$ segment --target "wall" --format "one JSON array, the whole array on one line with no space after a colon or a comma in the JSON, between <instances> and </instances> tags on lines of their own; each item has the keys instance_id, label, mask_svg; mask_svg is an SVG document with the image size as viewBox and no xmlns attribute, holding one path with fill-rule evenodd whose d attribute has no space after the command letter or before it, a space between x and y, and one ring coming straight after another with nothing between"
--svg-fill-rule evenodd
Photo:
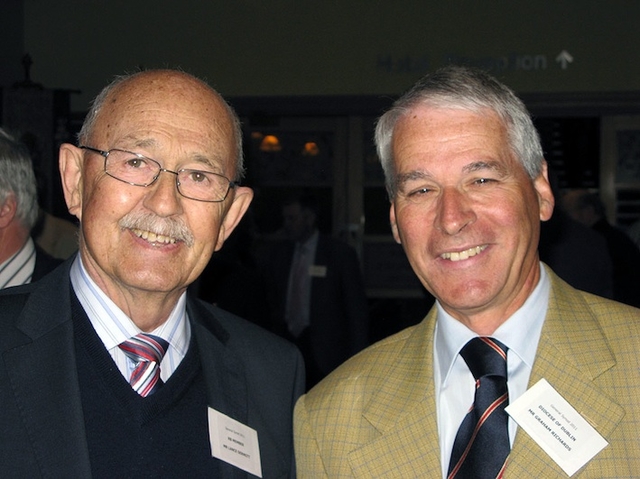
<instances>
[{"instance_id":1,"label":"wall","mask_svg":"<svg viewBox=\"0 0 640 479\"><path fill-rule=\"evenodd\" d=\"M17 82L24 80L23 68L21 62L21 58L24 52L23 23L23 0L3 0L0 3L0 87L6 86L10 86Z\"/></svg>"},{"instance_id":2,"label":"wall","mask_svg":"<svg viewBox=\"0 0 640 479\"><path fill-rule=\"evenodd\" d=\"M406 88L425 71L441 65L451 57L488 67L519 92L599 92L640 90L640 65L638 61L640 2L625 0L567 0L518 2L503 0L479 2L472 0L443 1L407 0L91 0L24 0L24 48L34 59L32 78L50 88L79 89L71 109L84 111L89 100L112 76L139 67L176 66L209 79L225 96L306 95L394 95ZM556 58L565 50L573 60Z\"/></svg>"}]
</instances>

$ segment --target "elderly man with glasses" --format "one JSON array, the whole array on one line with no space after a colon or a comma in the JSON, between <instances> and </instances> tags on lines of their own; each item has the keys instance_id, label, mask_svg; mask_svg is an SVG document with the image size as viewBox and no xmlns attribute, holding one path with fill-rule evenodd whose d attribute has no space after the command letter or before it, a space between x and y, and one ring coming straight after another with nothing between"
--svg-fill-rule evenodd
<instances>
[{"instance_id":1,"label":"elderly man with glasses","mask_svg":"<svg viewBox=\"0 0 640 479\"><path fill-rule=\"evenodd\" d=\"M63 144L60 149L60 170L67 209L80 220L79 253L43 281L0 297L0 333L2 360L0 364L0 477L255 477L294 477L291 413L304 385L304 367L299 353L292 345L228 313L191 298L186 291L235 228L252 200L252 190L238 185L244 171L238 118L220 95L203 82L177 70L155 70L119 78L97 96L79 134L79 145Z\"/></svg>"}]
</instances>

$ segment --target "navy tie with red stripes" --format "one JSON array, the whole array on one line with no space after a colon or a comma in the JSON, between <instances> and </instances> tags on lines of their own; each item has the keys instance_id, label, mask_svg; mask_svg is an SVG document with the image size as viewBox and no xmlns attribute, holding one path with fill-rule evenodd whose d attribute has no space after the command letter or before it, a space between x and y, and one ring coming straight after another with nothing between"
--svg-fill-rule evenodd
<instances>
[{"instance_id":1,"label":"navy tie with red stripes","mask_svg":"<svg viewBox=\"0 0 640 479\"><path fill-rule=\"evenodd\" d=\"M464 346L460 353L467 364L476 381L476 389L473 407L465 417L457 433L453 447L448 472L448 478L496 479L502 476L510 450L508 431L508 416L505 409L508 404L507 375L507 347L495 339L487 337L479 337L471 340Z\"/></svg>"},{"instance_id":2,"label":"navy tie with red stripes","mask_svg":"<svg viewBox=\"0 0 640 479\"><path fill-rule=\"evenodd\" d=\"M152 394L163 384L160 378L160 364L165 353L168 347L168 342L161 338L150 334L140 333L139 334L120 344L119 347L137 365L132 373L129 381L134 390L144 397Z\"/></svg>"}]
</instances>

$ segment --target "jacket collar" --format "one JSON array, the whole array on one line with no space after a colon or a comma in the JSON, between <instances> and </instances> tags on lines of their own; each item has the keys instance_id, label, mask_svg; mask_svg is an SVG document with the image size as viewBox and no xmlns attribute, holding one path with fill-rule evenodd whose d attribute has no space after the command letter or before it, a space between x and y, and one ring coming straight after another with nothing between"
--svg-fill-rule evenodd
<instances>
[{"instance_id":1,"label":"jacket collar","mask_svg":"<svg viewBox=\"0 0 640 479\"><path fill-rule=\"evenodd\" d=\"M432 371L433 367L433 339L436 313L434 308L419 325L402 333L408 335L402 349L393 357L388 358L387 367L378 373L385 379L364 409L363 415L380 434L375 439L349 454L349 461L356 477L374 477L382 473L378 465L388 463L394 465L392 472L400 477L414 477L418 470L439 470L440 466L435 395Z\"/></svg>"},{"instance_id":2,"label":"jacket collar","mask_svg":"<svg viewBox=\"0 0 640 479\"><path fill-rule=\"evenodd\" d=\"M437 311L434 306L422 323L407 332L406 344L396 356L388 359L386 369L378 373L386 379L364 409L363 416L381 434L365 445L349 453L349 461L357 477L372 477L380 472L379 465L386 461L393 461L398 474L412 474L411 461L422 461L421 470L440 470L440 458L435 395L433 379L433 338ZM543 377L605 438L610 436L624 416L624 409L593 381L616 365L615 357L606 344L606 339L595 317L579 292L567 285L548 269L552 285L548 309L530 379L530 387ZM538 466L539 470L556 471L559 476L564 473L521 428L517 434L506 472L507 477L525 477ZM597 351L585 348L585 344L601 344ZM398 452L398 446L402 446L402 453Z\"/></svg>"}]
</instances>

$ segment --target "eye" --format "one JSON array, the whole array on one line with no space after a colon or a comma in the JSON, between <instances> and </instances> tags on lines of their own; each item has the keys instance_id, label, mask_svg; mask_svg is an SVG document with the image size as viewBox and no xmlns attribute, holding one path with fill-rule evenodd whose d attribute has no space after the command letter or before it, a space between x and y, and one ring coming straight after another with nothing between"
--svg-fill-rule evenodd
<instances>
[{"instance_id":1,"label":"eye","mask_svg":"<svg viewBox=\"0 0 640 479\"><path fill-rule=\"evenodd\" d=\"M427 194L432 190L426 187L422 187L408 192L407 196L410 197L414 197L423 196Z\"/></svg>"},{"instance_id":2,"label":"eye","mask_svg":"<svg viewBox=\"0 0 640 479\"><path fill-rule=\"evenodd\" d=\"M132 157L124 161L125 166L128 168L134 169L138 169L146 166L147 162L142 158L136 157Z\"/></svg>"},{"instance_id":3,"label":"eye","mask_svg":"<svg viewBox=\"0 0 640 479\"><path fill-rule=\"evenodd\" d=\"M401 195L408 198L415 197L420 197L424 196L433 191L433 185L427 182L421 180L419 181L411 180L407 181L400 182L398 190Z\"/></svg>"},{"instance_id":4,"label":"eye","mask_svg":"<svg viewBox=\"0 0 640 479\"><path fill-rule=\"evenodd\" d=\"M497 180L490 178L482 177L484 178L479 178L475 180L474 179L474 184L479 185L486 185L491 183L495 183Z\"/></svg>"},{"instance_id":5,"label":"eye","mask_svg":"<svg viewBox=\"0 0 640 479\"><path fill-rule=\"evenodd\" d=\"M428 186L420 186L406 189L405 191L400 193L410 202L420 204L428 201L433 197L435 189Z\"/></svg>"},{"instance_id":6,"label":"eye","mask_svg":"<svg viewBox=\"0 0 640 479\"><path fill-rule=\"evenodd\" d=\"M206 172L195 170L190 170L188 173L188 178L190 182L201 184L203 183L207 183L211 180L210 179Z\"/></svg>"}]
</instances>

